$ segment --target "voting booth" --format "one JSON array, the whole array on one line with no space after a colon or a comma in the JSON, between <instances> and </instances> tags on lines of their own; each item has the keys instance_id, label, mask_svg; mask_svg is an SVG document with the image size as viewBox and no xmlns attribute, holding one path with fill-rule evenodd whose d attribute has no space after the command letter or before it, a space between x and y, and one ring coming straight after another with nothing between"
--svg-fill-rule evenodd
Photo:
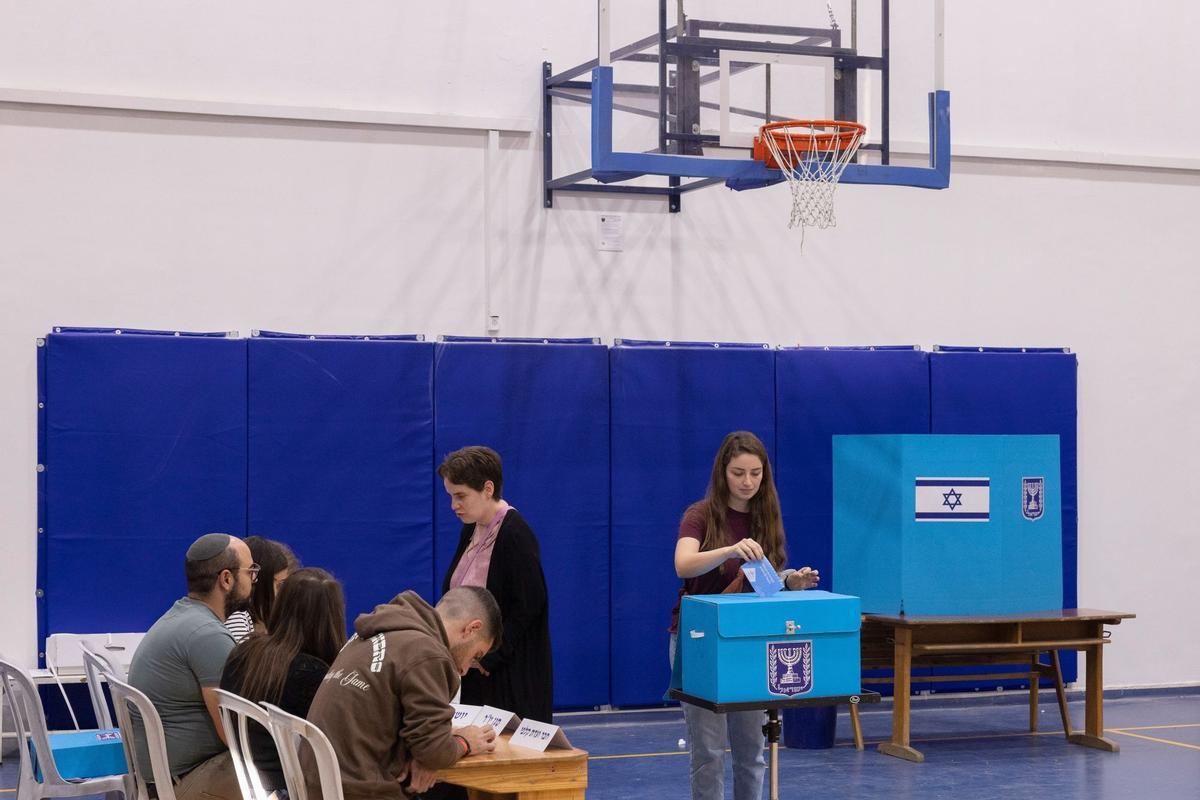
<instances>
[{"instance_id":1,"label":"voting booth","mask_svg":"<svg viewBox=\"0 0 1200 800\"><path fill-rule=\"evenodd\" d=\"M854 695L860 692L859 647L860 607L858 598L821 591L782 591L767 598L749 594L697 595L683 597L678 636L683 665L682 680L684 693L719 703L749 702Z\"/></svg>"},{"instance_id":2,"label":"voting booth","mask_svg":"<svg viewBox=\"0 0 1200 800\"><path fill-rule=\"evenodd\" d=\"M873 435L833 437L833 541L834 589L861 597L863 613L923 615L1003 614L1062 608L1063 598L1059 441L1057 435Z\"/></svg>"}]
</instances>

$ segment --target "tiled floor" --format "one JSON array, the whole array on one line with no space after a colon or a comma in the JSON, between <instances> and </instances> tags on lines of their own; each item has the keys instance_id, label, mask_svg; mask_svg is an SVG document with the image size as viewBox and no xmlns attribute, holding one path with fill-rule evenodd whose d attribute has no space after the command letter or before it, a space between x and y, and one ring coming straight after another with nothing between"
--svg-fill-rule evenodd
<instances>
[{"instance_id":1,"label":"tiled floor","mask_svg":"<svg viewBox=\"0 0 1200 800\"><path fill-rule=\"evenodd\" d=\"M1135 696L1106 700L1105 719L1108 735L1120 743L1121 753L1111 754L1068 744L1062 735L1052 697L1044 701L1040 734L1026 733L1027 711L1023 704L997 704L981 698L949 703L914 700L913 741L926 757L924 764L913 764L879 754L872 746L890 732L890 705L884 704L862 714L868 749L859 753L852 746L848 716L839 717L837 747L824 750L780 750L781 798L885 798L892 800L955 798L1052 798L1056 800L1197 800L1200 796L1200 693L1175 696ZM559 716L573 744L590 752L588 800L651 798L655 800L689 800L687 754L677 743L687 735L678 710ZM16 761L6 757L0 776L0 800L12 797ZM1082 704L1071 704L1076 726L1082 722Z\"/></svg>"}]
</instances>

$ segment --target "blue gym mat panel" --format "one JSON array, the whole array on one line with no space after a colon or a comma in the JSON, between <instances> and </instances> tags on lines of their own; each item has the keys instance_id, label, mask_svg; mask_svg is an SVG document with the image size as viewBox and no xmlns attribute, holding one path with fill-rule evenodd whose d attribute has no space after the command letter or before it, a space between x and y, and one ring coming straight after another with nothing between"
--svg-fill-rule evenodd
<instances>
[{"instance_id":1,"label":"blue gym mat panel","mask_svg":"<svg viewBox=\"0 0 1200 800\"><path fill-rule=\"evenodd\" d=\"M842 434L924 434L930 432L930 401L927 354L912 346L879 347L810 347L781 349L777 354L776 400L778 461L777 482L792 561L820 569L822 589L838 592L832 561L832 436Z\"/></svg>"},{"instance_id":2,"label":"blue gym mat panel","mask_svg":"<svg viewBox=\"0 0 1200 800\"><path fill-rule=\"evenodd\" d=\"M248 533L288 543L304 565L325 568L343 583L348 623L405 590L413 589L427 599L433 599L432 491L427 477L433 468L432 345L410 337L324 337L261 332L249 341Z\"/></svg>"},{"instance_id":3,"label":"blue gym mat panel","mask_svg":"<svg viewBox=\"0 0 1200 800\"><path fill-rule=\"evenodd\" d=\"M38 664L44 667L44 643L47 636L46 626L45 591L47 572L47 552L45 535L48 506L46 488L45 460L48 456L47 450L46 373L48 338L39 336L36 341L37 431L36 502L36 542L35 605Z\"/></svg>"},{"instance_id":4,"label":"blue gym mat panel","mask_svg":"<svg viewBox=\"0 0 1200 800\"><path fill-rule=\"evenodd\" d=\"M761 438L771 455L775 449L775 353L761 345L632 342L625 340L610 349L612 417L612 704L621 707L661 704L669 682L668 630L681 583L675 573L673 560L679 524L685 508L705 495L715 455L726 433L747 429Z\"/></svg>"},{"instance_id":5,"label":"blue gym mat panel","mask_svg":"<svg viewBox=\"0 0 1200 800\"><path fill-rule=\"evenodd\" d=\"M832 561L833 544L832 521L832 436L842 434L928 433L930 429L930 399L928 353L910 346L816 347L781 348L777 353L776 399L778 456L776 477L793 566L809 565L821 571L821 588L838 592ZM913 670L913 692L929 688L918 680L928 670ZM891 694L892 684L870 684L866 688ZM867 677L890 677L891 670L864 672Z\"/></svg>"},{"instance_id":6,"label":"blue gym mat panel","mask_svg":"<svg viewBox=\"0 0 1200 800\"><path fill-rule=\"evenodd\" d=\"M554 662L554 704L557 709L588 708L609 703L609 493L609 385L607 348L590 339L498 340L458 337L436 344L434 380L435 429L434 468L451 452L467 445L486 445L500 453L503 469L502 497L517 509L537 535L550 601L551 638ZM453 512L441 478L431 471L427 480L434 494L435 585L439 590L458 543L462 525Z\"/></svg>"},{"instance_id":7,"label":"blue gym mat panel","mask_svg":"<svg viewBox=\"0 0 1200 800\"><path fill-rule=\"evenodd\" d=\"M182 568L185 549L197 536L214 530L244 536L246 524L246 342L217 334L58 328L46 337L41 358L40 459L43 502L39 555L39 652L48 633L146 630L187 589ZM160 565L153 570L139 571L135 581L104 566L131 562Z\"/></svg>"},{"instance_id":8,"label":"blue gym mat panel","mask_svg":"<svg viewBox=\"0 0 1200 800\"><path fill-rule=\"evenodd\" d=\"M934 433L990 434L1057 434L1060 438L1063 592L1063 608L1077 607L1078 494L1077 471L1077 356L1065 348L1008 348L937 346L930 356L932 428ZM1063 651L1059 655L1065 681L1072 682L1079 676L1075 651ZM936 688L948 691L959 690L958 685L941 685Z\"/></svg>"}]
</instances>

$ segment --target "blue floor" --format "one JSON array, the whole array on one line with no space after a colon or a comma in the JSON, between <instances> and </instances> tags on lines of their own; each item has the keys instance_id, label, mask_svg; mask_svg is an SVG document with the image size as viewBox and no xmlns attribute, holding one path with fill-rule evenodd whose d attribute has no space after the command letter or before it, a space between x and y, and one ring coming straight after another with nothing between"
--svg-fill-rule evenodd
<instances>
[{"instance_id":1,"label":"blue floor","mask_svg":"<svg viewBox=\"0 0 1200 800\"><path fill-rule=\"evenodd\" d=\"M780 750L780 798L886 798L893 800L956 798L1021 798L1155 800L1177 798L1200 800L1200 695L1111 699L1104 704L1107 735L1121 745L1121 753L1106 753L1066 743L1052 695L1043 695L1040 734L1029 734L1027 705L968 702L933 704L914 698L912 743L927 759L918 765L877 753L873 744L890 737L890 705L886 703L861 715L868 747L861 752L854 750L848 714L839 715L837 747L826 750ZM574 745L590 752L588 800L622 800L633 797L660 800L690 800L687 754L677 744L687 734L679 711L620 714L565 715L558 719ZM1083 702L1071 702L1072 723L1078 728L1083 723ZM727 777L726 796L732 799L732 787Z\"/></svg>"},{"instance_id":2,"label":"blue floor","mask_svg":"<svg viewBox=\"0 0 1200 800\"><path fill-rule=\"evenodd\" d=\"M868 748L860 753L853 748L848 715L839 716L837 747L825 750L780 750L780 798L887 798L893 800L956 798L1052 798L1056 800L1200 800L1200 694L1121 697L1105 701L1106 735L1120 743L1121 753L1111 754L1066 743L1052 696L1043 694L1040 734L1027 733L1027 707L1022 703L996 703L983 698L947 703L913 699L912 742L927 758L919 765L879 754L873 746L890 734L890 706L886 703L861 714ZM689 800L687 754L677 743L687 735L679 710L664 711L565 715L557 718L574 745L590 752L588 799L597 800L648 798L655 800ZM16 767L10 751L0 769L0 800L12 797ZM1077 728L1084 722L1082 702L1071 702L1072 721Z\"/></svg>"}]
</instances>

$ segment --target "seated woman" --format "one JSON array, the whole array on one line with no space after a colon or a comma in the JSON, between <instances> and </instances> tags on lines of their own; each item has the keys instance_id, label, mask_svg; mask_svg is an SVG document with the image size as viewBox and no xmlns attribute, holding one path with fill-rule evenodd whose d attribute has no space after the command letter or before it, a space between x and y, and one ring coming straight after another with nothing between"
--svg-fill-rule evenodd
<instances>
[{"instance_id":1,"label":"seated woman","mask_svg":"<svg viewBox=\"0 0 1200 800\"><path fill-rule=\"evenodd\" d=\"M224 624L236 643L242 642L253 633L266 633L266 624L270 617L272 605L281 585L288 575L301 567L291 549L283 543L252 535L244 540L250 549L252 561L260 567L259 579L254 583L247 606L229 615Z\"/></svg>"},{"instance_id":2,"label":"seated woman","mask_svg":"<svg viewBox=\"0 0 1200 800\"><path fill-rule=\"evenodd\" d=\"M269 633L253 635L231 652L222 675L220 687L256 703L266 701L302 718L307 716L309 707L331 664L345 642L345 604L341 585L330 573L318 568L301 568L283 582L268 622ZM252 723L250 730L251 753L267 791L285 790L286 786L276 748L268 731Z\"/></svg>"}]
</instances>

